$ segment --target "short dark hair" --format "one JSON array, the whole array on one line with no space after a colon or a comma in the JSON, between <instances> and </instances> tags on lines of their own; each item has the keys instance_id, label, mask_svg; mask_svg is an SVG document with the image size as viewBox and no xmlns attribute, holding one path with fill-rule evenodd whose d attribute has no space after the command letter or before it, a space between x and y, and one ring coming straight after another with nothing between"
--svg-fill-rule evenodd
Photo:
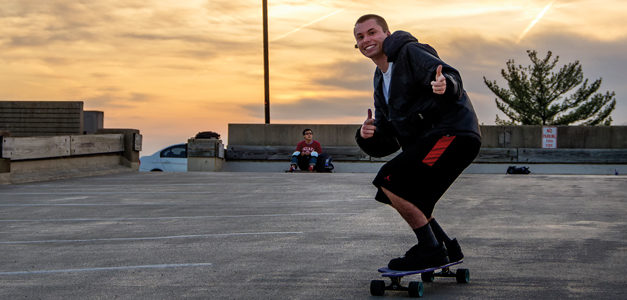
<instances>
[{"instance_id":1,"label":"short dark hair","mask_svg":"<svg viewBox=\"0 0 627 300\"><path fill-rule=\"evenodd\" d=\"M313 135L313 131L311 129L307 128L303 130L302 134L303 134L304 136L307 131L311 131Z\"/></svg>"},{"instance_id":2,"label":"short dark hair","mask_svg":"<svg viewBox=\"0 0 627 300\"><path fill-rule=\"evenodd\" d=\"M389 28L387 23L385 19L382 17L378 15L374 14L367 14L362 16L356 21L355 25L365 22L371 19L374 19L377 24L382 28L383 32L389 32Z\"/></svg>"}]
</instances>

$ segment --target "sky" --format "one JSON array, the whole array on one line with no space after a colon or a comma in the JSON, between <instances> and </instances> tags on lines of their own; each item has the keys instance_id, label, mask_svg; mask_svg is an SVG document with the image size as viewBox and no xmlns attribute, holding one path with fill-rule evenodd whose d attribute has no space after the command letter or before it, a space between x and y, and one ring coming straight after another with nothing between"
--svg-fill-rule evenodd
<instances>
[{"instance_id":1,"label":"sky","mask_svg":"<svg viewBox=\"0 0 627 300\"><path fill-rule=\"evenodd\" d=\"M83 101L85 110L104 111L104 128L138 128L144 137L142 155L150 154L170 144L181 143L201 131L216 131L228 144L228 123L264 123L262 1L244 0L2 0L0 7L0 100L50 100ZM372 78L375 66L354 47L353 27L356 19L364 14L376 13L387 19L391 31L405 30L436 49L443 60L460 71L464 84L482 124L493 125L497 115L506 118L496 107L495 97L482 81L484 76L505 88L506 84L500 73L510 58L524 66L531 64L526 51L535 49L543 58L549 50L559 57L558 67L578 60L583 67L584 79L603 79L599 92L615 91L617 103L612 116L614 125L627 125L627 87L624 83L627 66L627 1L619 0L438 1L397 0L381 1L333 0L268 0L270 81L270 120L277 124L361 124L365 118L367 109L373 107Z\"/></svg>"}]
</instances>

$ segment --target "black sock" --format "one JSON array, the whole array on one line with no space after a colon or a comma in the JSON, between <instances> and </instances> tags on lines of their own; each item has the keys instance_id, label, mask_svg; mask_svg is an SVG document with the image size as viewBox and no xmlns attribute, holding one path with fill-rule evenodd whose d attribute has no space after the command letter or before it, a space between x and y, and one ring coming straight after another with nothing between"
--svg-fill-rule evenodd
<instances>
[{"instance_id":1,"label":"black sock","mask_svg":"<svg viewBox=\"0 0 627 300\"><path fill-rule=\"evenodd\" d=\"M419 228L413 229L414 233L415 233L420 244L423 246L430 248L438 247L440 245L439 244L434 234L434 233L428 223L427 224Z\"/></svg>"},{"instance_id":2,"label":"black sock","mask_svg":"<svg viewBox=\"0 0 627 300\"><path fill-rule=\"evenodd\" d=\"M432 219L429 223L434 234L438 241L439 242L450 242L451 240L444 231L435 219Z\"/></svg>"}]
</instances>

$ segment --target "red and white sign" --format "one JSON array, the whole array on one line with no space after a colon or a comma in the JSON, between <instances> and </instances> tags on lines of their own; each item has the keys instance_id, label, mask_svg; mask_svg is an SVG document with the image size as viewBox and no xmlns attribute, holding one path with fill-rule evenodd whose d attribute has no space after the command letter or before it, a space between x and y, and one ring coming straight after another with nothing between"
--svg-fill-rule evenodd
<instances>
[{"instance_id":1,"label":"red and white sign","mask_svg":"<svg viewBox=\"0 0 627 300\"><path fill-rule=\"evenodd\" d=\"M542 148L557 148L557 127L543 127L542 132Z\"/></svg>"}]
</instances>

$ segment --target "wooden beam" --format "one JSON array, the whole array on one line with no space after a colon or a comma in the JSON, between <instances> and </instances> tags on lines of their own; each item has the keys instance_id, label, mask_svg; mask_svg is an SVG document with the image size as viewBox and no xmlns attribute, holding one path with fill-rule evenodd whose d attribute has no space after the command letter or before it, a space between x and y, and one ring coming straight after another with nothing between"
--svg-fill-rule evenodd
<instances>
[{"instance_id":1,"label":"wooden beam","mask_svg":"<svg viewBox=\"0 0 627 300\"><path fill-rule=\"evenodd\" d=\"M124 134L99 134L97 135L76 135L25 137L3 137L2 144L2 157L14 160L38 159L47 158L73 156L105 153L124 152Z\"/></svg>"},{"instance_id":2,"label":"wooden beam","mask_svg":"<svg viewBox=\"0 0 627 300\"><path fill-rule=\"evenodd\" d=\"M52 136L48 137L3 137L2 158L9 158L12 160L18 160L70 156L70 136Z\"/></svg>"},{"instance_id":3,"label":"wooden beam","mask_svg":"<svg viewBox=\"0 0 627 300\"><path fill-rule=\"evenodd\" d=\"M70 151L70 155L82 155L103 153L120 152L124 151L124 138L123 134L101 134L97 135L71 135Z\"/></svg>"}]
</instances>

